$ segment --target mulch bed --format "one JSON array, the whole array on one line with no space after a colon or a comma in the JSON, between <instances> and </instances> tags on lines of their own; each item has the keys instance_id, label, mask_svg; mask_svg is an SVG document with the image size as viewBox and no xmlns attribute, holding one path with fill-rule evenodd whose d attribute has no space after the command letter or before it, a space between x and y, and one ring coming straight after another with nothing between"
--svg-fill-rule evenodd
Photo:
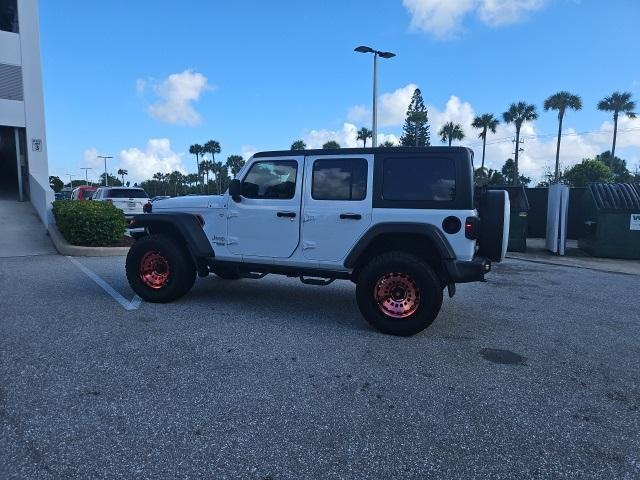
<instances>
[{"instance_id":1,"label":"mulch bed","mask_svg":"<svg viewBox=\"0 0 640 480\"><path fill-rule=\"evenodd\" d=\"M129 247L133 245L135 241L132 237L128 236L124 236L117 242L109 245L109 247Z\"/></svg>"}]
</instances>

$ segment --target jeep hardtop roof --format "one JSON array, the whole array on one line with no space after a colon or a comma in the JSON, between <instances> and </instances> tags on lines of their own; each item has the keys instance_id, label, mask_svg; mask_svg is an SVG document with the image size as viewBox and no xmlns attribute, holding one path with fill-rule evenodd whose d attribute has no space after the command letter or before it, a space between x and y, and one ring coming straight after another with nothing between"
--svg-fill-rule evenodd
<instances>
[{"instance_id":1,"label":"jeep hardtop roof","mask_svg":"<svg viewBox=\"0 0 640 480\"><path fill-rule=\"evenodd\" d=\"M431 154L436 153L443 153L460 155L461 154L470 155L473 159L473 150L466 147L460 147L435 146L431 147L396 147L352 148L326 149L294 150L287 150L256 152L252 158L291 156L303 156L354 154L412 154L427 153Z\"/></svg>"}]
</instances>

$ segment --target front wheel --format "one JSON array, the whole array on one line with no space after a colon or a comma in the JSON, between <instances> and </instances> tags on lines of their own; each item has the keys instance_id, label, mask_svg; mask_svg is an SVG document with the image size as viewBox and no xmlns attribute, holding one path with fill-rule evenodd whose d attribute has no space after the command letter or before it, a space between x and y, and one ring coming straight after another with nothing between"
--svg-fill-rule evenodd
<instances>
[{"instance_id":1,"label":"front wheel","mask_svg":"<svg viewBox=\"0 0 640 480\"><path fill-rule=\"evenodd\" d=\"M171 302L187 293L194 284L196 276L196 268L192 259L185 248L166 235L151 235L137 240L130 249L126 261L126 275L132 289L143 299L150 302L159 303Z\"/></svg>"},{"instance_id":2,"label":"front wheel","mask_svg":"<svg viewBox=\"0 0 640 480\"><path fill-rule=\"evenodd\" d=\"M410 336L427 328L436 318L441 308L443 296L441 283L429 265L417 256L402 252L390 252L374 258L360 271L357 282L356 293L358 306L363 316L372 326L385 333L401 336Z\"/></svg>"}]
</instances>

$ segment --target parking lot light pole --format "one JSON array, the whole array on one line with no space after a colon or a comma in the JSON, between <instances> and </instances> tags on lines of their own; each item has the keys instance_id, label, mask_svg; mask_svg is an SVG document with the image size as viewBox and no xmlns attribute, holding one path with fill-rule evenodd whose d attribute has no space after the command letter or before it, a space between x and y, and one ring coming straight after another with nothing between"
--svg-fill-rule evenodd
<instances>
[{"instance_id":1,"label":"parking lot light pole","mask_svg":"<svg viewBox=\"0 0 640 480\"><path fill-rule=\"evenodd\" d=\"M360 53L374 53L373 84L373 95L372 118L372 148L377 145L377 56L387 59L397 56L395 53L383 51L379 51L367 46L358 46L353 50Z\"/></svg>"},{"instance_id":2,"label":"parking lot light pole","mask_svg":"<svg viewBox=\"0 0 640 480\"><path fill-rule=\"evenodd\" d=\"M97 158L100 158L104 160L104 182L105 186L108 186L108 182L107 165L107 159L111 159L114 157L110 156L106 156L98 155Z\"/></svg>"},{"instance_id":3,"label":"parking lot light pole","mask_svg":"<svg viewBox=\"0 0 640 480\"><path fill-rule=\"evenodd\" d=\"M85 183L88 187L88 170L92 170L92 168L90 167L81 167L80 169L85 171Z\"/></svg>"},{"instance_id":4,"label":"parking lot light pole","mask_svg":"<svg viewBox=\"0 0 640 480\"><path fill-rule=\"evenodd\" d=\"M70 182L70 187L73 192L72 177L74 177L77 175L67 174L69 176Z\"/></svg>"}]
</instances>

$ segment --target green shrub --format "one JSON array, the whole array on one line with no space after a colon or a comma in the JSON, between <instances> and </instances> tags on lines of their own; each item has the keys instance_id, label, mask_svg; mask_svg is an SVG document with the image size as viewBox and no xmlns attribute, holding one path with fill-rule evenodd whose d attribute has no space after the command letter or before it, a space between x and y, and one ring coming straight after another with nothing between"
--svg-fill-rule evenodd
<instances>
[{"instance_id":1,"label":"green shrub","mask_svg":"<svg viewBox=\"0 0 640 480\"><path fill-rule=\"evenodd\" d=\"M59 230L66 240L73 245L90 246L107 246L120 240L125 232L126 224L123 212L108 202L78 201L61 200L53 202L53 213Z\"/></svg>"}]
</instances>

